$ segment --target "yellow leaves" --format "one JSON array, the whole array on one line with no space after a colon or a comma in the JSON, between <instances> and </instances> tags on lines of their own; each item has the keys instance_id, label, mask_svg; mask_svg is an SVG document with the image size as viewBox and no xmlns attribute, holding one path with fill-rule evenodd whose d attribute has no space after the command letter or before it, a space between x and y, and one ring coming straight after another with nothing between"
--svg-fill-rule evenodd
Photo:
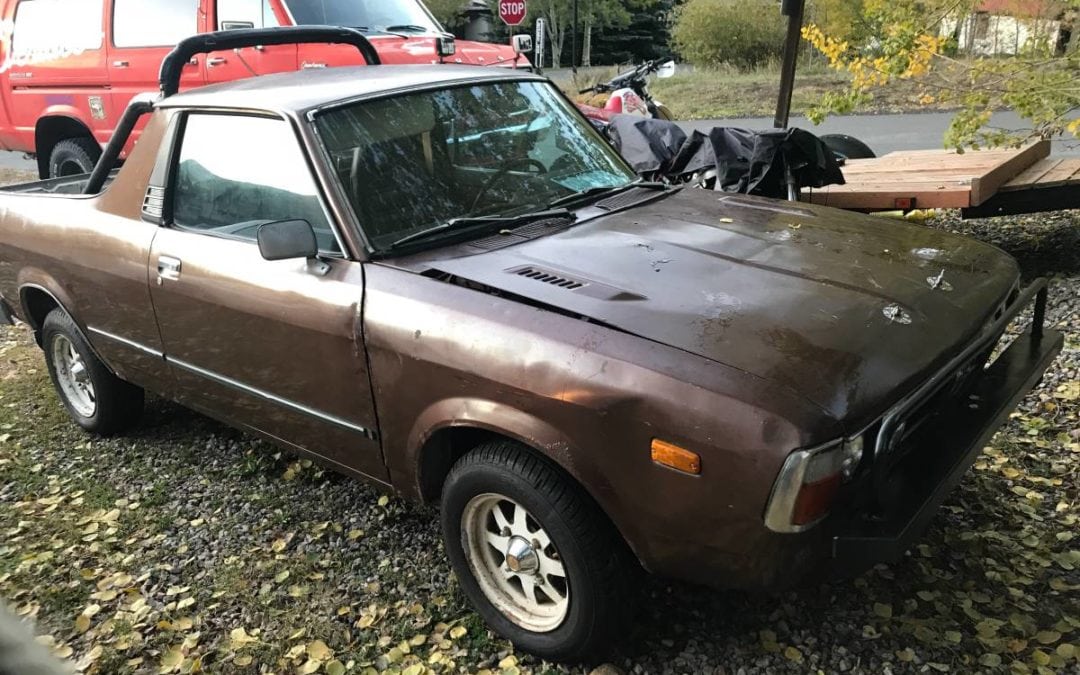
<instances>
[{"instance_id":1,"label":"yellow leaves","mask_svg":"<svg viewBox=\"0 0 1080 675\"><path fill-rule=\"evenodd\" d=\"M275 553L279 553L283 551L286 547L287 543L284 539L280 538L273 541L271 545L271 550Z\"/></svg>"},{"instance_id":2,"label":"yellow leaves","mask_svg":"<svg viewBox=\"0 0 1080 675\"><path fill-rule=\"evenodd\" d=\"M159 673L165 674L178 671L184 660L184 654L180 645L174 645L163 653L159 666Z\"/></svg>"},{"instance_id":3,"label":"yellow leaves","mask_svg":"<svg viewBox=\"0 0 1080 675\"><path fill-rule=\"evenodd\" d=\"M258 639L249 635L243 627L239 627L230 631L230 649L234 651L242 649L248 645L258 642Z\"/></svg>"},{"instance_id":4,"label":"yellow leaves","mask_svg":"<svg viewBox=\"0 0 1080 675\"><path fill-rule=\"evenodd\" d=\"M1080 137L1080 118L1076 118L1068 123L1066 126L1066 131L1076 136Z\"/></svg>"},{"instance_id":5,"label":"yellow leaves","mask_svg":"<svg viewBox=\"0 0 1080 675\"><path fill-rule=\"evenodd\" d=\"M784 651L784 657L790 661L801 664L803 661L803 656L800 650L793 646L788 646Z\"/></svg>"},{"instance_id":6,"label":"yellow leaves","mask_svg":"<svg viewBox=\"0 0 1080 675\"><path fill-rule=\"evenodd\" d=\"M289 578L290 574L290 570L284 570L275 575L274 580L277 583L281 583L285 581Z\"/></svg>"},{"instance_id":7,"label":"yellow leaves","mask_svg":"<svg viewBox=\"0 0 1080 675\"><path fill-rule=\"evenodd\" d=\"M328 660L333 655L333 651L328 647L324 641L320 640L316 640L306 645L306 652L310 659L321 662Z\"/></svg>"},{"instance_id":8,"label":"yellow leaves","mask_svg":"<svg viewBox=\"0 0 1080 675\"><path fill-rule=\"evenodd\" d=\"M874 615L884 619L890 619L893 615L893 609L891 604L881 603L874 603L873 608Z\"/></svg>"},{"instance_id":9,"label":"yellow leaves","mask_svg":"<svg viewBox=\"0 0 1080 675\"><path fill-rule=\"evenodd\" d=\"M1058 386L1053 393L1053 397L1067 401L1073 401L1080 400L1080 381L1069 381ZM1075 121L1080 123L1080 118Z\"/></svg>"},{"instance_id":10,"label":"yellow leaves","mask_svg":"<svg viewBox=\"0 0 1080 675\"><path fill-rule=\"evenodd\" d=\"M340 661L335 659L326 663L324 670L328 675L343 675L346 671L346 666Z\"/></svg>"},{"instance_id":11,"label":"yellow leaves","mask_svg":"<svg viewBox=\"0 0 1080 675\"><path fill-rule=\"evenodd\" d=\"M1035 636L1036 641L1044 645L1049 645L1058 642L1062 636L1059 632L1051 630L1045 630L1037 633Z\"/></svg>"},{"instance_id":12,"label":"yellow leaves","mask_svg":"<svg viewBox=\"0 0 1080 675\"><path fill-rule=\"evenodd\" d=\"M389 503L389 498L386 494L379 497L378 502L378 507L386 507Z\"/></svg>"},{"instance_id":13,"label":"yellow leaves","mask_svg":"<svg viewBox=\"0 0 1080 675\"><path fill-rule=\"evenodd\" d=\"M896 651L895 654L898 660L902 662L908 663L913 661L915 657L915 652L910 648L905 648L905 649Z\"/></svg>"},{"instance_id":14,"label":"yellow leaves","mask_svg":"<svg viewBox=\"0 0 1080 675\"><path fill-rule=\"evenodd\" d=\"M348 532L347 537L350 541L355 541L360 538L364 536L364 531L359 529L353 529Z\"/></svg>"},{"instance_id":15,"label":"yellow leaves","mask_svg":"<svg viewBox=\"0 0 1080 675\"><path fill-rule=\"evenodd\" d=\"M78 633L85 633L89 628L91 624L91 619L100 612L101 608L98 604L94 604L89 605L79 614L74 623L75 629Z\"/></svg>"},{"instance_id":16,"label":"yellow leaves","mask_svg":"<svg viewBox=\"0 0 1080 675\"><path fill-rule=\"evenodd\" d=\"M467 629L463 626L454 626L449 632L450 639L455 640L459 639L463 637L468 633Z\"/></svg>"}]
</instances>

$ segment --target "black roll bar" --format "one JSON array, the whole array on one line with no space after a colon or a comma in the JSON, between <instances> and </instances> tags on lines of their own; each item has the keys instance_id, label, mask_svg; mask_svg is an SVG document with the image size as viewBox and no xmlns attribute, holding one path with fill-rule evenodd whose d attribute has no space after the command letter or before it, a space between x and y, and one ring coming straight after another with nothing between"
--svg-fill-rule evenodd
<instances>
[{"instance_id":1,"label":"black roll bar","mask_svg":"<svg viewBox=\"0 0 1080 675\"><path fill-rule=\"evenodd\" d=\"M183 69L195 55L214 51L286 44L319 43L334 43L355 46L368 65L381 65L381 59L369 40L358 30L345 27L323 26L295 26L258 29L245 29L222 31L200 34L189 37L178 43L162 62L159 78L159 82L162 98L177 94Z\"/></svg>"},{"instance_id":2,"label":"black roll bar","mask_svg":"<svg viewBox=\"0 0 1080 675\"><path fill-rule=\"evenodd\" d=\"M131 101L93 170L83 190L83 194L92 195L99 193L102 189L106 179L119 158L135 126L141 117L153 110L152 94L142 94Z\"/></svg>"}]
</instances>

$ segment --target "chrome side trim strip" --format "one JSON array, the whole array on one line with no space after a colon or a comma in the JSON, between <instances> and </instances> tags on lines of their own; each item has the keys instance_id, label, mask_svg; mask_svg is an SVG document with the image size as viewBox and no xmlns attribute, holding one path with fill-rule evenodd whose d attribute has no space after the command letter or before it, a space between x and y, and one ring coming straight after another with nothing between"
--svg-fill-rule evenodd
<instances>
[{"instance_id":1,"label":"chrome side trim strip","mask_svg":"<svg viewBox=\"0 0 1080 675\"><path fill-rule=\"evenodd\" d=\"M97 335L112 341L126 346L156 358L164 358L164 354L159 351L142 344L89 325L86 329L92 334Z\"/></svg>"},{"instance_id":2,"label":"chrome side trim strip","mask_svg":"<svg viewBox=\"0 0 1080 675\"><path fill-rule=\"evenodd\" d=\"M182 369L218 383L298 412L362 434L371 440L378 440L377 432L340 418L250 386L228 377L207 370L181 360L170 357L165 357L168 363Z\"/></svg>"}]
</instances>

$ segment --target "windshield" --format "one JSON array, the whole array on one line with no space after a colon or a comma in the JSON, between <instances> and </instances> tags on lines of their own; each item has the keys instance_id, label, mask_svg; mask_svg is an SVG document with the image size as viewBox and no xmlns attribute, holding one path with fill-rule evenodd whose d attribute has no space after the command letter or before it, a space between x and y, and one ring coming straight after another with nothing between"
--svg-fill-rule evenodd
<instances>
[{"instance_id":1,"label":"windshield","mask_svg":"<svg viewBox=\"0 0 1080 675\"><path fill-rule=\"evenodd\" d=\"M297 25L329 25L344 26L374 30L384 30L391 27L411 27L422 28L430 32L442 31L434 20L417 0L286 0L285 3Z\"/></svg>"},{"instance_id":2,"label":"windshield","mask_svg":"<svg viewBox=\"0 0 1080 675\"><path fill-rule=\"evenodd\" d=\"M548 208L553 202L576 193L628 186L636 177L621 158L549 83L536 82L502 82L417 93L357 103L321 114L315 122L345 191L372 246L378 251L388 250L394 242L455 219L483 216L516 216Z\"/></svg>"}]
</instances>

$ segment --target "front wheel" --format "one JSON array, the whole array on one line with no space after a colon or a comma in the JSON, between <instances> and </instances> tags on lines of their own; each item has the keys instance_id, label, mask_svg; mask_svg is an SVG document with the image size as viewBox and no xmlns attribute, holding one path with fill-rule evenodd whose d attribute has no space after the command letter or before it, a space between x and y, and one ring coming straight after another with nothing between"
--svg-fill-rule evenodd
<instances>
[{"instance_id":1,"label":"front wheel","mask_svg":"<svg viewBox=\"0 0 1080 675\"><path fill-rule=\"evenodd\" d=\"M142 389L117 378L96 356L69 315L61 309L56 309L47 316L42 326L42 344L49 373L61 401L74 421L87 431L100 435L111 435L132 426L141 416L144 403L144 393Z\"/></svg>"},{"instance_id":2,"label":"front wheel","mask_svg":"<svg viewBox=\"0 0 1080 675\"><path fill-rule=\"evenodd\" d=\"M578 662L602 658L624 626L632 596L626 589L634 566L626 547L607 518L577 484L546 459L512 442L495 442L474 449L455 464L445 483L442 498L442 527L450 561L467 597L489 626L523 650L549 660Z\"/></svg>"}]
</instances>

